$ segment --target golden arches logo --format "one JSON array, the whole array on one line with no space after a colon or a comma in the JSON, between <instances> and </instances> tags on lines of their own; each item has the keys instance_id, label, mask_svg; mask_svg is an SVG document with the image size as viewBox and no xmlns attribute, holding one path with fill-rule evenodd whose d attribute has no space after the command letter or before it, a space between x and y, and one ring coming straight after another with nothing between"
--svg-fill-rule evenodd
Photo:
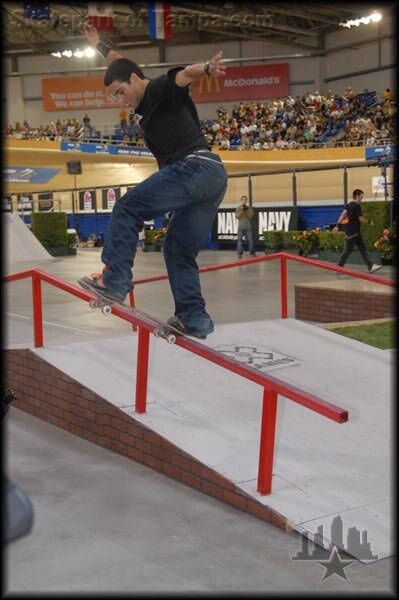
<instances>
[{"instance_id":1,"label":"golden arches logo","mask_svg":"<svg viewBox=\"0 0 399 600\"><path fill-rule=\"evenodd\" d=\"M214 76L212 75L203 75L200 80L198 90L199 94L202 94L204 91L204 87L206 83L206 92L211 94L213 82L215 82L215 91L219 93L220 91L220 83L218 79Z\"/></svg>"}]
</instances>

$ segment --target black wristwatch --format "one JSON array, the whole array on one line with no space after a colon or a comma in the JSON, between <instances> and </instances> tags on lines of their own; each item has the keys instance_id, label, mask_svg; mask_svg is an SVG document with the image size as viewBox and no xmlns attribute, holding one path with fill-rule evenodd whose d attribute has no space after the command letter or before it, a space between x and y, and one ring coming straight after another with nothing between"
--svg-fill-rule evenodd
<instances>
[{"instance_id":1,"label":"black wristwatch","mask_svg":"<svg viewBox=\"0 0 399 600\"><path fill-rule=\"evenodd\" d=\"M209 61L206 61L204 65L204 72L207 74L205 75L210 75L209 69L210 65Z\"/></svg>"}]
</instances>

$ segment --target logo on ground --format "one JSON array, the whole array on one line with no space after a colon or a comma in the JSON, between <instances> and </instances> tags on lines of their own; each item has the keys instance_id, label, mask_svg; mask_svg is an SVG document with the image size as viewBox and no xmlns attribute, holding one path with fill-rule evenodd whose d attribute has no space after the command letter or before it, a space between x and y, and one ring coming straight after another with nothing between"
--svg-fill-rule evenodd
<instances>
[{"instance_id":1,"label":"logo on ground","mask_svg":"<svg viewBox=\"0 0 399 600\"><path fill-rule=\"evenodd\" d=\"M262 371L266 371L277 368L301 364L301 361L289 356L281 354L271 350L251 346L231 345L214 348L218 351L242 363L260 370Z\"/></svg>"}]
</instances>

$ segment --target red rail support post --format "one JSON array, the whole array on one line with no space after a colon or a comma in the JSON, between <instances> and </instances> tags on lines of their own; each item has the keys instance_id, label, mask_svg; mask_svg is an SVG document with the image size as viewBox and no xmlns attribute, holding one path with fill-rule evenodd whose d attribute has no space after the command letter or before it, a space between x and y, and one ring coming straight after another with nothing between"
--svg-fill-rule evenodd
<instances>
[{"instance_id":1,"label":"red rail support post","mask_svg":"<svg viewBox=\"0 0 399 600\"><path fill-rule=\"evenodd\" d=\"M281 295L281 318L286 320L288 313L287 289L287 260L285 256L280 256L280 273Z\"/></svg>"},{"instance_id":2,"label":"red rail support post","mask_svg":"<svg viewBox=\"0 0 399 600\"><path fill-rule=\"evenodd\" d=\"M271 493L272 485L272 476L274 453L277 405L277 393L264 388L261 429L259 462L258 481L258 492L263 495L267 495Z\"/></svg>"},{"instance_id":3,"label":"red rail support post","mask_svg":"<svg viewBox=\"0 0 399 600\"><path fill-rule=\"evenodd\" d=\"M130 306L133 308L135 308L135 303L134 290L131 290L129 293ZM134 332L137 331L137 325L134 323L133 322L132 329Z\"/></svg>"},{"instance_id":4,"label":"red rail support post","mask_svg":"<svg viewBox=\"0 0 399 600\"><path fill-rule=\"evenodd\" d=\"M33 308L33 315L34 337L34 347L43 347L43 328L42 305L41 282L40 276L32 275L32 286Z\"/></svg>"},{"instance_id":5,"label":"red rail support post","mask_svg":"<svg viewBox=\"0 0 399 600\"><path fill-rule=\"evenodd\" d=\"M136 398L135 409L137 413L145 413L146 411L147 388L149 353L149 331L142 327L139 327L138 340L137 363L136 386Z\"/></svg>"}]
</instances>

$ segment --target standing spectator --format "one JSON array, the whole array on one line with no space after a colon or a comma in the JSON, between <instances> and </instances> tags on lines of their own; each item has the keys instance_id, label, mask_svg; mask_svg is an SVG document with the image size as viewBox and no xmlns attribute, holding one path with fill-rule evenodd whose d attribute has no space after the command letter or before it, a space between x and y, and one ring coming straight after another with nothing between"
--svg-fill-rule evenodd
<instances>
[{"instance_id":1,"label":"standing spectator","mask_svg":"<svg viewBox=\"0 0 399 600\"><path fill-rule=\"evenodd\" d=\"M338 225L342 223L345 234L345 245L337 266L343 267L356 245L363 259L367 266L369 272L372 273L378 271L382 265L373 264L369 256L363 239L360 231L361 223L373 225L373 222L364 217L362 213L360 204L364 196L364 192L359 189L355 189L352 194L353 199L342 212L338 220L338 223L332 231L334 232L338 231Z\"/></svg>"},{"instance_id":2,"label":"standing spectator","mask_svg":"<svg viewBox=\"0 0 399 600\"><path fill-rule=\"evenodd\" d=\"M82 121L83 121L83 136L85 139L89 139L93 134L93 128L90 122L90 118L87 113L85 115Z\"/></svg>"},{"instance_id":3,"label":"standing spectator","mask_svg":"<svg viewBox=\"0 0 399 600\"><path fill-rule=\"evenodd\" d=\"M394 99L394 95L390 88L387 88L383 95L384 101L393 101Z\"/></svg>"},{"instance_id":4,"label":"standing spectator","mask_svg":"<svg viewBox=\"0 0 399 600\"><path fill-rule=\"evenodd\" d=\"M236 217L238 221L237 240L237 248L238 258L241 259L243 254L243 247L242 245L243 237L245 237L251 257L256 255L254 247L251 223L253 216L253 209L247 205L248 198L244 194L241 198L241 204L236 210Z\"/></svg>"},{"instance_id":5,"label":"standing spectator","mask_svg":"<svg viewBox=\"0 0 399 600\"><path fill-rule=\"evenodd\" d=\"M69 119L66 131L66 134L69 140L74 140L75 138L75 126Z\"/></svg>"},{"instance_id":6,"label":"standing spectator","mask_svg":"<svg viewBox=\"0 0 399 600\"><path fill-rule=\"evenodd\" d=\"M143 223L143 226L141 230L139 232L139 238L138 236L140 247L142 252L146 252L146 239L145 230L145 226Z\"/></svg>"},{"instance_id":7,"label":"standing spectator","mask_svg":"<svg viewBox=\"0 0 399 600\"><path fill-rule=\"evenodd\" d=\"M123 130L121 131L126 131L127 129L127 114L125 109L123 105L122 107L119 114L120 122L120 128Z\"/></svg>"}]
</instances>

